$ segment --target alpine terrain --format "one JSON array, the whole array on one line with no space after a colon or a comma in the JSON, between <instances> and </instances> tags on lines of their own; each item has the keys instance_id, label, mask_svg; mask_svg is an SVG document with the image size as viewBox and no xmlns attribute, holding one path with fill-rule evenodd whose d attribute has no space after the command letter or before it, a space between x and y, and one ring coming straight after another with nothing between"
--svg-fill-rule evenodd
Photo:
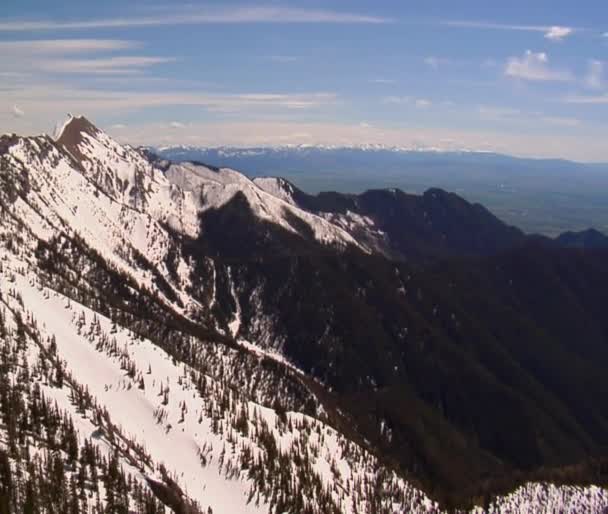
<instances>
[{"instance_id":1,"label":"alpine terrain","mask_svg":"<svg viewBox=\"0 0 608 514\"><path fill-rule=\"evenodd\" d=\"M391 189L354 194L324 193L310 196L282 178L248 177L234 170L192 162L173 163L145 149L122 146L83 117L70 117L54 136L0 136L0 513L367 514L462 512L499 513L608 512L608 316L608 245L600 232L570 233L555 239L527 235L499 220L485 208L437 188L418 196Z\"/></svg>"}]
</instances>

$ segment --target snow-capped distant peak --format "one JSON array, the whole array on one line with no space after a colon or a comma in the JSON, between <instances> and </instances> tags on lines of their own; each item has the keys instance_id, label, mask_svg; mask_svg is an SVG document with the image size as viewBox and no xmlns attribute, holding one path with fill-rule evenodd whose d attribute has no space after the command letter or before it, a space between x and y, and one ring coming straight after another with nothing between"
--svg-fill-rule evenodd
<instances>
[{"instance_id":1,"label":"snow-capped distant peak","mask_svg":"<svg viewBox=\"0 0 608 514\"><path fill-rule=\"evenodd\" d=\"M245 157L279 153L302 154L306 155L312 152L335 152L344 151L405 153L453 154L470 153L492 153L494 151L464 147L424 145L415 144L391 145L376 143L347 144L338 145L320 144L294 144L259 146L255 147L245 146L241 147L235 146L207 146L185 145L173 145L156 147L156 151L164 155L175 155L179 157L184 154L195 152L214 152L223 157Z\"/></svg>"}]
</instances>

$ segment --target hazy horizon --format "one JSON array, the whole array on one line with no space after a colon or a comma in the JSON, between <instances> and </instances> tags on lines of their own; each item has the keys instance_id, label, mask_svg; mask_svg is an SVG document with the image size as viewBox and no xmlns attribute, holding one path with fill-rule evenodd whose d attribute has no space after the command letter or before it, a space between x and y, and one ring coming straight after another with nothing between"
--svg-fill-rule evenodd
<instances>
[{"instance_id":1,"label":"hazy horizon","mask_svg":"<svg viewBox=\"0 0 608 514\"><path fill-rule=\"evenodd\" d=\"M101 7L72 1L49 3L36 0L5 5L0 30L1 89L0 132L48 133L67 112L83 114L121 141L139 145L256 146L296 144L353 146L366 144L488 151L521 157L560 158L584 162L608 161L606 110L608 106L608 89L604 71L608 39L600 2L592 2L583 10L570 4L542 1L532 7L520 0L499 6L477 1L411 7L396 1L315 2L181 3L154 1L130 6L110 0Z\"/></svg>"}]
</instances>

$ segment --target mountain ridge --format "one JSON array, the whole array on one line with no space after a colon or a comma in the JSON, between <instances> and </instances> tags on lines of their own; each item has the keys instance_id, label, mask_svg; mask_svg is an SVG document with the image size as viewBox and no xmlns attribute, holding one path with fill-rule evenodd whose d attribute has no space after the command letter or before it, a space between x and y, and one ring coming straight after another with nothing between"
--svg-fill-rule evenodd
<instances>
[{"instance_id":1,"label":"mountain ridge","mask_svg":"<svg viewBox=\"0 0 608 514\"><path fill-rule=\"evenodd\" d=\"M608 166L604 163L581 163L552 159L528 159L488 153L455 153L368 151L353 149L286 149L280 150L246 149L241 152L218 149L165 150L157 152L166 158L178 161L193 160L244 170L252 177L272 175L285 177L305 192L314 193L335 189L342 192L359 193L369 189L398 188L410 193L421 194L432 186L455 192L472 202L479 202L504 221L529 233L540 233L554 238L566 230L579 231L591 226L608 233L608 211L601 193L608 188Z\"/></svg>"},{"instance_id":2,"label":"mountain ridge","mask_svg":"<svg viewBox=\"0 0 608 514\"><path fill-rule=\"evenodd\" d=\"M600 408L606 396L601 370L608 359L603 344L608 330L599 312L607 289L602 250L566 250L545 239L528 239L481 208L437 189L419 197L393 191L370 192L371 197L346 195L308 197L284 181L253 181L234 170L161 161L141 150L121 146L83 118L73 117L58 137L0 137L0 226L2 323L5 345L21 357L5 365L16 374L15 362L26 361L36 377L72 418L78 414L67 390L52 377L69 372L74 390L87 385L110 422L86 425L81 444L98 444L86 436L106 426L120 427L126 447L145 444L155 465L134 459L108 434L103 441L124 467L130 462L141 486L157 482L169 489L159 496L157 486L148 490L167 509L180 509L165 502L172 483L182 490L182 498L217 512L303 512L307 514L435 512L452 507L480 512L509 512L531 500L537 508L600 511L608 505L606 469L601 450L608 435L606 413ZM26 466L23 455L9 444L11 466ZM553 301L540 309L537 290L552 295ZM92 503L109 502L83 486ZM141 501L125 489L122 504ZM129 405L141 412L142 423L135 423ZM100 465L98 471L105 480L110 472ZM584 346L571 342L584 333Z\"/></svg>"},{"instance_id":3,"label":"mountain ridge","mask_svg":"<svg viewBox=\"0 0 608 514\"><path fill-rule=\"evenodd\" d=\"M228 155L249 154L259 152L277 152L294 150L303 152L312 151L354 150L419 154L443 154L491 156L507 159L536 161L541 162L559 162L577 164L584 164L604 166L608 163L601 161L586 162L563 158L543 157L530 157L514 155L488 150L469 148L456 149L433 147L415 147L374 144L335 145L327 144L307 144L263 145L240 146L236 145L183 145L145 146L143 147L162 154L169 153L199 151L203 152L208 151L224 152Z\"/></svg>"}]
</instances>

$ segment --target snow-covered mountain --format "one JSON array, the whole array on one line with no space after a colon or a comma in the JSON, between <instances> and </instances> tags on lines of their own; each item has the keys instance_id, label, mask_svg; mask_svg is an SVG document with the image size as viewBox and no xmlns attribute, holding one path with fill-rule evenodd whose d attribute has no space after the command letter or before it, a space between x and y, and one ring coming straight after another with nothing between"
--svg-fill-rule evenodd
<instances>
[{"instance_id":1,"label":"snow-covered mountain","mask_svg":"<svg viewBox=\"0 0 608 514\"><path fill-rule=\"evenodd\" d=\"M178 157L193 152L217 151L219 155L230 157L261 155L285 152L296 153L304 153L342 150L347 151L413 153L431 153L462 154L474 153L485 154L490 152L484 150L478 150L466 148L459 148L416 145L402 146L386 145L378 143L369 144L344 145L302 144L293 144L274 146L252 147L204 147L192 145L178 145L160 146L157 150L162 154L173 154Z\"/></svg>"},{"instance_id":2,"label":"snow-covered mountain","mask_svg":"<svg viewBox=\"0 0 608 514\"><path fill-rule=\"evenodd\" d=\"M348 377L361 385L358 395L340 391L335 378L348 368L324 355L336 355L351 342L329 327L310 326L311 335L318 327L324 334L295 350L291 324L307 318L310 309L299 294L316 294L316 279L294 281L308 263L329 259L337 282L351 259L415 258L432 245L434 257L455 253L465 244L475 256L515 242L521 236L486 213L435 190L415 205L397 191L381 196L322 199L305 195L281 178L248 178L235 170L162 160L141 149L121 145L82 117L70 117L53 137L0 136L0 320L2 380L0 386L0 507L9 512L53 512L306 513L310 514L443 512L448 503L417 476L417 463L408 468L391 454L393 448L415 444L418 429L412 429L410 441L403 441L389 410L372 418L358 410L371 392L390 392L390 384L379 383L383 368ZM608 507L608 491L582 480L583 485L553 485L520 480L502 496L485 496L486 506L471 496L466 509L479 512L601 512ZM473 214L482 220L473 246L445 222L456 212L467 225ZM340 306L319 295L315 309L334 320L341 317ZM398 236L389 213L411 214L411 231ZM387 259L396 295L404 296L408 280ZM373 280L364 278L352 297L372 295L371 282L385 280L381 271ZM290 321L272 304L289 297ZM266 268L286 277L270 299L275 286ZM420 424L432 423L421 406ZM307 276L323 276L325 263ZM399 377L399 365L391 360L390 371ZM364 311L360 322L374 323ZM323 348L316 361L313 344Z\"/></svg>"},{"instance_id":3,"label":"snow-covered mountain","mask_svg":"<svg viewBox=\"0 0 608 514\"><path fill-rule=\"evenodd\" d=\"M180 146L158 148L153 150L164 158L175 161L201 161L212 165L243 170L251 177L280 175L307 192L335 191L359 193L367 189L396 187L409 192L420 194L430 187L440 187L457 193L470 201L479 202L504 221L520 228L529 233L540 233L553 237L566 230L579 231L592 227L604 232L608 232L608 208L602 193L608 188L608 164L571 162L557 159L535 159L462 149L449 144L443 149L396 147L373 145L339 147L311 145L245 148Z\"/></svg>"}]
</instances>

